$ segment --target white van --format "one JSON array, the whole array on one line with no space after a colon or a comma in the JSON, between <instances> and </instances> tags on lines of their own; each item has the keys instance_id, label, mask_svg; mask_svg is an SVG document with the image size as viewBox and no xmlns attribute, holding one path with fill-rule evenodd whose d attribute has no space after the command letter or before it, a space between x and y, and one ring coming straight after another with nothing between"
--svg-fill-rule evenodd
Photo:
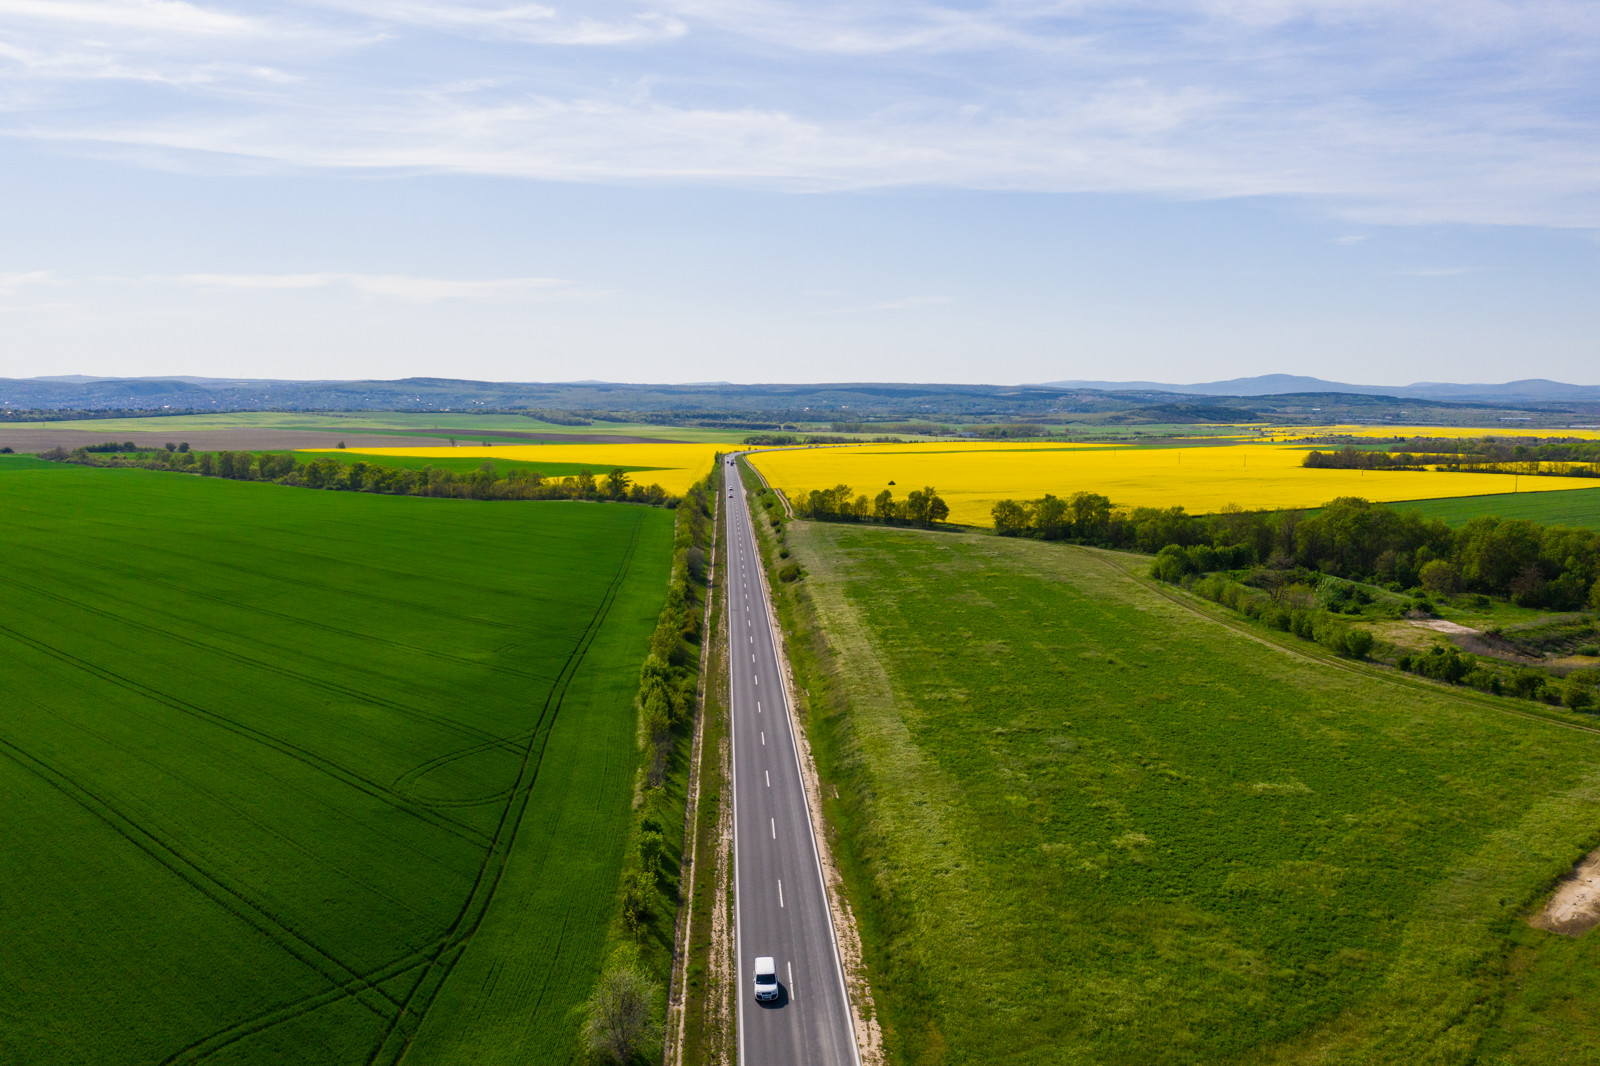
<instances>
[{"instance_id":1,"label":"white van","mask_svg":"<svg viewBox=\"0 0 1600 1066\"><path fill-rule=\"evenodd\" d=\"M756 1000L762 1002L778 1000L780 992L777 978L774 957L757 957L754 964L754 988Z\"/></svg>"}]
</instances>

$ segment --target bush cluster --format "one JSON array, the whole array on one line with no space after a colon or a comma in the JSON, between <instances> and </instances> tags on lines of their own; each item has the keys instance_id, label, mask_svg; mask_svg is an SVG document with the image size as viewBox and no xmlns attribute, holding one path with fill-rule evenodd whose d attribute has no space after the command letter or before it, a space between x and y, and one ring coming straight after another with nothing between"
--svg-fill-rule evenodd
<instances>
[{"instance_id":1,"label":"bush cluster","mask_svg":"<svg viewBox=\"0 0 1600 1066\"><path fill-rule=\"evenodd\" d=\"M1276 596L1220 574L1213 574L1192 581L1189 586L1195 593L1260 621L1272 628L1318 643L1336 654L1362 660L1371 653L1374 642L1371 632L1340 621L1335 613L1323 608L1293 605L1281 595ZM1156 565L1160 566L1162 560L1159 556Z\"/></svg>"},{"instance_id":2,"label":"bush cluster","mask_svg":"<svg viewBox=\"0 0 1600 1066\"><path fill-rule=\"evenodd\" d=\"M854 495L850 486L841 484L831 489L815 490L793 501L795 512L800 517L826 521L873 521L885 524L910 524L928 527L945 521L949 515L949 507L932 486L909 492L905 500L895 500L892 490L885 488L870 500L865 494Z\"/></svg>"},{"instance_id":3,"label":"bush cluster","mask_svg":"<svg viewBox=\"0 0 1600 1066\"><path fill-rule=\"evenodd\" d=\"M1550 610L1576 610L1586 605L1600 607L1600 532L1483 515L1454 531L1443 522L1354 497L1337 498L1313 513L1292 510L1254 511L1228 507L1216 514L1191 517L1181 507L1120 509L1099 493L1077 493L1064 499L1049 495L1034 501L1000 500L991 510L997 534L1059 539L1156 554L1171 546L1197 553L1165 565L1191 573L1212 569L1200 561L1206 549L1216 553L1217 568L1236 569L1251 565L1306 569L1401 590L1423 587L1435 596L1463 592L1503 596L1521 606Z\"/></svg>"}]
</instances>

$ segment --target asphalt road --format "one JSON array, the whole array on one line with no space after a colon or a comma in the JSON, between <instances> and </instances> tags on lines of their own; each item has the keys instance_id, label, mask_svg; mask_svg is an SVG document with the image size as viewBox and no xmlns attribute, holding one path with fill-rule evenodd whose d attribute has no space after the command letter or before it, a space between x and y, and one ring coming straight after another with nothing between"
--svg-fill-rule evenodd
<instances>
[{"instance_id":1,"label":"asphalt road","mask_svg":"<svg viewBox=\"0 0 1600 1066\"><path fill-rule=\"evenodd\" d=\"M776 654L749 511L736 468L725 471L734 493L724 499L728 538L728 582L735 853L736 950L739 962L739 1060L745 1066L855 1066L859 1062L840 963ZM757 1003L753 987L754 959L774 956L782 994L776 1002Z\"/></svg>"}]
</instances>

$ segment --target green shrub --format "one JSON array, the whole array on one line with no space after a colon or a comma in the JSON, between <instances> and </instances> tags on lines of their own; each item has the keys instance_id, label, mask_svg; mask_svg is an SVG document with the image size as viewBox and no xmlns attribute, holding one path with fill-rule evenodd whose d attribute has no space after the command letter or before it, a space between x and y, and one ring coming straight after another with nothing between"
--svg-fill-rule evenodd
<instances>
[{"instance_id":1,"label":"green shrub","mask_svg":"<svg viewBox=\"0 0 1600 1066\"><path fill-rule=\"evenodd\" d=\"M780 580L786 583L797 581L801 576L801 570L797 563L790 563L782 567L778 572L778 576Z\"/></svg>"}]
</instances>

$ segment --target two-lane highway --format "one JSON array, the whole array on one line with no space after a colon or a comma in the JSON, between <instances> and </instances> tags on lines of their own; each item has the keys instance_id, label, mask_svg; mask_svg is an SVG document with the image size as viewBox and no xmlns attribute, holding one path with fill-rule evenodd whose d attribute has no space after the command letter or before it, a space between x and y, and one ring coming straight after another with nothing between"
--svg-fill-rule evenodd
<instances>
[{"instance_id":1,"label":"two-lane highway","mask_svg":"<svg viewBox=\"0 0 1600 1066\"><path fill-rule=\"evenodd\" d=\"M750 515L734 458L729 460L726 476L728 610L733 764L736 937L738 972L740 1063L746 1066L855 1066L859 1063L847 997L776 650ZM782 993L775 1003L757 1003L753 987L754 959L773 956Z\"/></svg>"}]
</instances>

